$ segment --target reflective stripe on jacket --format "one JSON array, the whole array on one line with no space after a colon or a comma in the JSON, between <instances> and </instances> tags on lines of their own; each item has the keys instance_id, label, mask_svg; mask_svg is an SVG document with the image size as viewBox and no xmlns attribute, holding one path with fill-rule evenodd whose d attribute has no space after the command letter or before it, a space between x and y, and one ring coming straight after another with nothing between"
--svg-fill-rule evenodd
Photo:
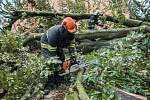
<instances>
[{"instance_id":1,"label":"reflective stripe on jacket","mask_svg":"<svg viewBox=\"0 0 150 100\"><path fill-rule=\"evenodd\" d=\"M41 43L41 47L49 50L50 51L56 51L58 49L55 47L53 47L47 44Z\"/></svg>"},{"instance_id":2,"label":"reflective stripe on jacket","mask_svg":"<svg viewBox=\"0 0 150 100\"><path fill-rule=\"evenodd\" d=\"M74 53L75 51L75 44L74 33L70 33L61 25L57 25L52 27L47 31L47 33L42 36L41 39L41 47L44 48L48 49L50 52L54 53L54 51L56 51L59 47L59 49L64 48L70 47L69 48L69 53Z\"/></svg>"}]
</instances>

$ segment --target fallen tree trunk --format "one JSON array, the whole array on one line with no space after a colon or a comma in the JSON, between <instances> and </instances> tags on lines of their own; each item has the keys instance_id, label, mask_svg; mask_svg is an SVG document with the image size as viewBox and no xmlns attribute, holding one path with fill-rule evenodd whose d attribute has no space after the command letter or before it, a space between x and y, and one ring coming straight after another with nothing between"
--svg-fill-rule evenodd
<instances>
[{"instance_id":1,"label":"fallen tree trunk","mask_svg":"<svg viewBox=\"0 0 150 100\"><path fill-rule=\"evenodd\" d=\"M132 93L130 93L126 91L116 88L113 89L117 92L116 93L121 100L147 100L147 97L146 97Z\"/></svg>"},{"instance_id":2,"label":"fallen tree trunk","mask_svg":"<svg viewBox=\"0 0 150 100\"><path fill-rule=\"evenodd\" d=\"M24 17L32 17L36 16L51 17L62 16L67 17L71 17L77 20L84 19L89 19L92 14L88 14L84 13L85 14L81 13L83 14L79 13L74 14L64 13L49 12L43 11L34 11L20 10L16 10L18 11L13 11L13 16L20 15L22 15L23 18ZM135 26L146 25L150 25L150 23L141 21L140 20L126 19L122 22L123 24L123 25L135 27ZM120 21L118 19L112 16L105 15L106 19L106 21L109 21L117 23ZM98 16L103 17L104 15L102 13ZM20 17L17 18L21 18L21 16Z\"/></svg>"},{"instance_id":3,"label":"fallen tree trunk","mask_svg":"<svg viewBox=\"0 0 150 100\"><path fill-rule=\"evenodd\" d=\"M92 14L84 14L86 13L82 14L79 13L75 14L59 13L52 12L40 11L35 11L19 10L15 10L17 11L12 11L11 15L13 16L13 17L9 25L5 27L7 28L11 28L12 24L19 19L23 17L33 17L37 16L50 17L62 16L67 17L71 17L77 20L84 19L89 19ZM126 19L121 23L126 26L136 27L134 26L146 25L150 26L150 23L141 21L140 20ZM105 15L106 19L106 21L110 21L112 22L119 23L119 20L116 18L112 16ZM104 17L104 15L102 14L100 14L100 17Z\"/></svg>"},{"instance_id":4,"label":"fallen tree trunk","mask_svg":"<svg viewBox=\"0 0 150 100\"><path fill-rule=\"evenodd\" d=\"M93 52L91 51L96 50L100 48L111 48L109 49L113 48L114 42L115 41L117 40L111 40L109 41L88 41L82 42L78 45L77 46L77 51L79 52L86 53Z\"/></svg>"},{"instance_id":5,"label":"fallen tree trunk","mask_svg":"<svg viewBox=\"0 0 150 100\"><path fill-rule=\"evenodd\" d=\"M12 28L12 24L14 24L17 20L22 18L23 16L23 18L28 17L33 17L37 16L46 17L54 17L52 18L59 16L68 17L72 17L72 18L77 20L84 19L89 19L92 14L81 13L83 14L79 13L74 14L64 13L51 12L43 11L35 11L21 10L14 10L16 11L11 11L11 16L13 16L11 19L11 20L8 25L3 28L7 29L11 29Z\"/></svg>"},{"instance_id":6,"label":"fallen tree trunk","mask_svg":"<svg viewBox=\"0 0 150 100\"><path fill-rule=\"evenodd\" d=\"M80 41L80 43L81 44L77 45L77 51L80 52L84 53L88 53L94 50L96 50L100 48L112 48L112 41L107 41L113 39L125 37L130 31L134 31L142 29L147 32L150 32L150 30L148 26L138 26L140 27L124 28L114 29L98 30L92 30L86 31L79 33L75 34L76 41ZM31 44L34 43L37 39L39 42L41 35L43 34L39 34L31 36L24 41L23 46L27 46L28 45L32 47L35 47ZM99 38L101 40L108 40L106 41L105 42L99 41L95 41L85 42L81 42L81 40L87 39L91 39L91 40ZM40 42L36 43L36 46L39 46L38 48L40 48L40 44Z\"/></svg>"},{"instance_id":7,"label":"fallen tree trunk","mask_svg":"<svg viewBox=\"0 0 150 100\"><path fill-rule=\"evenodd\" d=\"M77 88L80 100L90 100L90 99L85 91L85 90L81 83L82 78L83 70L82 70L78 72L77 78L75 84L76 88Z\"/></svg>"},{"instance_id":8,"label":"fallen tree trunk","mask_svg":"<svg viewBox=\"0 0 150 100\"><path fill-rule=\"evenodd\" d=\"M32 17L36 16L51 17L63 16L66 17L71 17L77 20L84 19L89 19L92 14L81 13L83 14L79 13L74 14L64 13L51 12L43 11L31 11L23 10L20 10L12 12L15 14L13 15L18 15L18 14L23 16L24 17Z\"/></svg>"},{"instance_id":9,"label":"fallen tree trunk","mask_svg":"<svg viewBox=\"0 0 150 100\"><path fill-rule=\"evenodd\" d=\"M126 36L128 32L129 34L130 31L134 31L142 29L147 32L150 32L150 30L149 26L138 26L140 27L125 28L111 29L96 30L90 31L92 30L81 32L80 34L76 34L75 38L77 39L75 40L89 39L93 39L100 38L104 40L110 40L116 38L121 38Z\"/></svg>"},{"instance_id":10,"label":"fallen tree trunk","mask_svg":"<svg viewBox=\"0 0 150 100\"><path fill-rule=\"evenodd\" d=\"M96 50L100 48L113 48L113 46L112 42L113 44L112 40L110 41L90 41L86 42L88 41L85 42L85 41L79 43L81 44L77 44L76 48L77 50L77 52L82 52L84 54L85 53L89 53L93 51L94 50ZM39 41L35 40L36 41L31 41L33 42L28 44L30 51L40 50L39 49L41 48L40 43ZM115 41L114 39L113 41Z\"/></svg>"},{"instance_id":11,"label":"fallen tree trunk","mask_svg":"<svg viewBox=\"0 0 150 100\"><path fill-rule=\"evenodd\" d=\"M110 40L112 39L125 37L127 34L128 33L131 31L134 31L142 29L147 32L150 32L150 28L147 26L138 26L140 27L125 28L111 29L95 30L81 31L83 32L77 33L75 35L76 41L80 41L84 39L89 39L91 40L99 38L103 40ZM40 40L40 38L42 34L37 34L35 35L29 36L29 38L28 38L24 41L23 46L27 46L29 44L33 41L36 40Z\"/></svg>"},{"instance_id":12,"label":"fallen tree trunk","mask_svg":"<svg viewBox=\"0 0 150 100\"><path fill-rule=\"evenodd\" d=\"M140 20L128 19L124 19L122 22L122 24L126 26L133 27L144 25L150 26L150 23L149 22L145 22ZM106 17L106 21L110 21L115 23L119 23L119 20L116 18L112 16L107 16L106 14L105 19ZM100 17L102 17L101 15Z\"/></svg>"}]
</instances>

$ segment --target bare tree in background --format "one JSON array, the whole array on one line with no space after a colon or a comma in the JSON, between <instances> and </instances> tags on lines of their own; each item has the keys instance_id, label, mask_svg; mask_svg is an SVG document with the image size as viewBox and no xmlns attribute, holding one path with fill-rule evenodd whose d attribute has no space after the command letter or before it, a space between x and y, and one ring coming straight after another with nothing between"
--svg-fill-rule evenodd
<instances>
[{"instance_id":1,"label":"bare tree in background","mask_svg":"<svg viewBox=\"0 0 150 100\"><path fill-rule=\"evenodd\" d=\"M9 1L11 0L1 0L0 3L0 12L1 20L0 18L1 26L4 28L11 29L12 25L11 22L16 19L15 18L14 15L13 17L11 11L14 10L19 9L19 7L21 6L17 5L21 3L21 1L15 0Z\"/></svg>"},{"instance_id":2,"label":"bare tree in background","mask_svg":"<svg viewBox=\"0 0 150 100\"><path fill-rule=\"evenodd\" d=\"M150 0L129 0L128 2L128 6L130 14L130 18L143 20L146 21L150 21Z\"/></svg>"}]
</instances>

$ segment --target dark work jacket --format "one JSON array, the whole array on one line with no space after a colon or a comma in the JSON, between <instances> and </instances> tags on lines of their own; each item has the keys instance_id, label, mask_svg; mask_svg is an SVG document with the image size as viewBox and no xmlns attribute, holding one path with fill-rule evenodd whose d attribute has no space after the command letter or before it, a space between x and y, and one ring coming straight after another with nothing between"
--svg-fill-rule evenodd
<instances>
[{"instance_id":1,"label":"dark work jacket","mask_svg":"<svg viewBox=\"0 0 150 100\"><path fill-rule=\"evenodd\" d=\"M56 56L57 54L57 50L59 50L63 48L69 47L69 53L74 53L75 51L75 47L70 47L70 45L74 44L75 46L75 41L74 37L75 39L75 34L73 33L68 32L62 25L58 25L54 26L48 29L47 33L42 36L41 39L41 43L43 43L49 45L53 47L55 47L58 49L55 51L49 51L49 54L50 52L52 56Z\"/></svg>"}]
</instances>

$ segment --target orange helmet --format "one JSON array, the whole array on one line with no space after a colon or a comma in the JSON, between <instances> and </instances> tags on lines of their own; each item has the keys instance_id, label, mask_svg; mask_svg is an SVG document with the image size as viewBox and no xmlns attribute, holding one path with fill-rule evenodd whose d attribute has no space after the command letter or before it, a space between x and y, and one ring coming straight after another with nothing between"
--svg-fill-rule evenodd
<instances>
[{"instance_id":1,"label":"orange helmet","mask_svg":"<svg viewBox=\"0 0 150 100\"><path fill-rule=\"evenodd\" d=\"M77 31L76 28L76 24L75 20L74 20L70 17L66 17L65 19L64 17L63 24L66 29L67 30L72 33L76 32Z\"/></svg>"}]
</instances>

